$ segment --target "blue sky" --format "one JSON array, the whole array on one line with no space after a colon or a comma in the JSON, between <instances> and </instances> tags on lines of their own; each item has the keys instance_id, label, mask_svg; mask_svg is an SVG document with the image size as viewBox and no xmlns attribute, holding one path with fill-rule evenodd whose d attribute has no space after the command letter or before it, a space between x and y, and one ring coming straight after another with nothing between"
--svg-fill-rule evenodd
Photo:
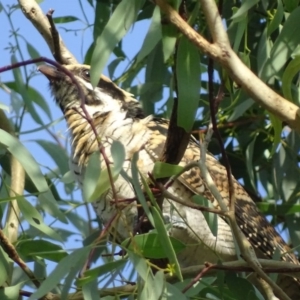
<instances>
[{"instance_id":1,"label":"blue sky","mask_svg":"<svg viewBox=\"0 0 300 300\"><path fill-rule=\"evenodd\" d=\"M84 56L92 41L93 27L88 27L80 8L79 1L73 0L65 1L45 0L40 5L45 14L51 8L55 10L54 17L69 16L75 16L82 20L74 22L62 24L58 24L57 27L66 45L79 62L83 62ZM11 19L15 30L17 30L19 35L25 37L18 39L21 47L24 60L30 59L29 53L27 52L26 41L29 43L43 56L53 59L52 55L46 43L41 36L33 26L25 17L20 10L13 12ZM30 152L41 166L42 172L47 172L49 168L54 168L55 164L46 152L38 145L33 141L37 139L45 139L54 142L53 138L44 131L40 131L29 134L21 134L20 139L25 146ZM123 41L123 47L130 59L139 51L150 22L139 22L139 25L131 29ZM10 44L15 45L15 39L11 35L11 26L7 17L3 11L0 13L2 36L0 42L0 66L4 66L10 64L11 60L11 52L7 48ZM34 77L29 84L39 91L45 98L50 108L53 120L63 117L61 111L55 104L50 94L47 81L43 75L36 72ZM68 145L66 126L65 122L62 121L51 128L53 133L58 135L62 144ZM39 127L30 117L25 117L21 132L29 131ZM94 11L87 1L82 0L83 7L88 20L92 24L94 20ZM10 106L11 101L9 95L0 90L0 104L4 104ZM13 81L12 71L8 71L0 75L2 82ZM70 242L65 247L70 248L82 246L76 242L82 239L75 235ZM120 64L116 71L116 76L120 75L128 65L129 59ZM37 108L37 110L41 117L46 119L45 124L50 121L43 111ZM7 5L11 5L12 1L8 0L0 1L8 12ZM34 72L36 67L33 64L26 69ZM78 34L64 29L79 29ZM62 198L65 197L63 187L59 189ZM75 194L77 200L81 200L81 192ZM17 58L20 62L22 60L17 52ZM8 117L14 117L8 111ZM106 68L103 74L108 75ZM114 59L114 55L111 55L110 60ZM79 214L86 213L83 209ZM46 218L47 223L52 221ZM79 30L86 27L85 31ZM143 76L138 80L143 81ZM17 1L12 2L17 4Z\"/></svg>"}]
</instances>

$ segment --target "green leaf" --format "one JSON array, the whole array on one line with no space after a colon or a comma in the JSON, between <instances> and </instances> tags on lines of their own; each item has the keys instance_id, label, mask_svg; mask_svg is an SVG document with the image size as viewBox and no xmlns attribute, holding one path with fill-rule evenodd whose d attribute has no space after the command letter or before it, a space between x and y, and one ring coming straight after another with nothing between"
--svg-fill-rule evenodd
<instances>
[{"instance_id":1,"label":"green leaf","mask_svg":"<svg viewBox=\"0 0 300 300\"><path fill-rule=\"evenodd\" d=\"M234 109L232 113L229 117L227 121L230 122L232 122L236 120L244 114L255 102L253 99L250 98L243 101L243 102L234 107Z\"/></svg>"},{"instance_id":2,"label":"green leaf","mask_svg":"<svg viewBox=\"0 0 300 300\"><path fill-rule=\"evenodd\" d=\"M35 122L41 125L43 124L43 122L39 115L36 111L33 105L26 87L24 82L23 81L22 75L20 69L14 67L13 72L15 83L16 91L21 95L25 103L27 109L31 116ZM11 60L12 64L18 63L17 62L17 61L14 55L13 55Z\"/></svg>"},{"instance_id":3,"label":"green leaf","mask_svg":"<svg viewBox=\"0 0 300 300\"><path fill-rule=\"evenodd\" d=\"M144 258L141 257L130 251L128 251L128 255L130 259L130 260L134 266L134 269L138 272L140 284L137 285L138 289L138 292L137 299L150 299L157 300L161 299L162 290L157 288L162 288L162 287L161 283L158 286L157 281L158 277L161 282L165 281L161 274L156 277L154 276L152 271Z\"/></svg>"},{"instance_id":4,"label":"green leaf","mask_svg":"<svg viewBox=\"0 0 300 300\"><path fill-rule=\"evenodd\" d=\"M129 30L136 19L138 13L140 9L144 3L144 0L122 0L118 5L113 14L110 18L103 31L99 37L97 37L96 44L92 57L91 62L91 82L94 87L98 84L99 78L106 63L111 53L117 44Z\"/></svg>"},{"instance_id":5,"label":"green leaf","mask_svg":"<svg viewBox=\"0 0 300 300\"><path fill-rule=\"evenodd\" d=\"M92 154L89 159L85 172L83 183L83 189L82 187L84 199L86 200L90 199L97 186L100 177L101 171L100 152L98 151Z\"/></svg>"},{"instance_id":6,"label":"green leaf","mask_svg":"<svg viewBox=\"0 0 300 300\"><path fill-rule=\"evenodd\" d=\"M111 187L111 178L110 180L108 169L102 169L99 177L93 178L90 176L83 181L87 184L83 186L90 185L85 189L90 191L87 199L90 203L96 200L102 195ZM123 145L118 141L113 141L111 148L111 153L114 163L110 165L110 169L113 181L117 179L122 169L125 158L125 150ZM96 166L92 166L93 170L95 171ZM93 187L90 186L93 181Z\"/></svg>"},{"instance_id":7,"label":"green leaf","mask_svg":"<svg viewBox=\"0 0 300 300\"><path fill-rule=\"evenodd\" d=\"M284 11L282 2L281 0L277 0L277 7L276 12L270 23L268 24L267 29L267 35L270 36L274 31L278 29L282 21L284 15Z\"/></svg>"},{"instance_id":8,"label":"green leaf","mask_svg":"<svg viewBox=\"0 0 300 300\"><path fill-rule=\"evenodd\" d=\"M158 6L156 6L154 10L151 23L149 29L145 38L142 46L138 54L137 59L137 63L143 60L154 48L157 44L161 38L160 10Z\"/></svg>"},{"instance_id":9,"label":"green leaf","mask_svg":"<svg viewBox=\"0 0 300 300\"><path fill-rule=\"evenodd\" d=\"M218 215L213 213L203 211L202 213L205 218L208 225L212 233L215 237L217 237L218 231ZM207 207L214 208L213 204L207 199L201 195L194 195L192 198L193 201L198 204Z\"/></svg>"},{"instance_id":10,"label":"green leaf","mask_svg":"<svg viewBox=\"0 0 300 300\"><path fill-rule=\"evenodd\" d=\"M91 247L83 247L85 248L78 249L73 252L69 255L62 259L50 275L44 280L39 288L30 296L29 300L34 300L38 299L46 294L56 286L65 276L69 274L71 270L77 272L81 269L89 254Z\"/></svg>"},{"instance_id":11,"label":"green leaf","mask_svg":"<svg viewBox=\"0 0 300 300\"><path fill-rule=\"evenodd\" d=\"M20 290L21 288L24 284L24 282L22 282L15 285L7 287L2 287L0 290L0 299L9 300L16 300L20 299Z\"/></svg>"},{"instance_id":12,"label":"green leaf","mask_svg":"<svg viewBox=\"0 0 300 300\"><path fill-rule=\"evenodd\" d=\"M285 98L292 101L297 104L299 103L299 99L298 101L293 101L292 90L293 80L295 76L299 73L300 69L300 56L295 57L292 61L290 61L285 70L282 77L282 91Z\"/></svg>"},{"instance_id":13,"label":"green leaf","mask_svg":"<svg viewBox=\"0 0 300 300\"><path fill-rule=\"evenodd\" d=\"M151 276L153 278L154 277L152 272L150 268L147 263L145 258L141 257L133 252L129 251L127 253L135 269L141 278L145 281Z\"/></svg>"},{"instance_id":14,"label":"green leaf","mask_svg":"<svg viewBox=\"0 0 300 300\"><path fill-rule=\"evenodd\" d=\"M54 230L45 224L41 216L35 207L34 207L27 201L22 197L19 196L17 199L18 205L23 215L23 216L30 225L36 228L45 234L54 239L62 242L62 240L59 234Z\"/></svg>"},{"instance_id":15,"label":"green leaf","mask_svg":"<svg viewBox=\"0 0 300 300\"><path fill-rule=\"evenodd\" d=\"M95 12L94 26L93 35L93 39L95 40L100 36L104 29L111 16L111 10L110 3L108 2L97 1L96 3Z\"/></svg>"},{"instance_id":16,"label":"green leaf","mask_svg":"<svg viewBox=\"0 0 300 300\"><path fill-rule=\"evenodd\" d=\"M46 100L45 99L37 90L31 87L27 87L28 95L33 103L34 103L40 107L48 117L51 121L52 120L51 111Z\"/></svg>"},{"instance_id":17,"label":"green leaf","mask_svg":"<svg viewBox=\"0 0 300 300\"><path fill-rule=\"evenodd\" d=\"M154 220L142 190L140 185L139 174L137 166L138 158L138 152L137 152L133 155L131 163L132 183L137 197L139 202L142 206L143 210L152 226L154 226ZM129 181L130 179L126 173L127 172L122 172L122 176Z\"/></svg>"},{"instance_id":18,"label":"green leaf","mask_svg":"<svg viewBox=\"0 0 300 300\"><path fill-rule=\"evenodd\" d=\"M243 38L248 25L248 19L247 17L243 17L237 24L237 29L234 38L233 49L235 52L239 52L240 44Z\"/></svg>"},{"instance_id":19,"label":"green leaf","mask_svg":"<svg viewBox=\"0 0 300 300\"><path fill-rule=\"evenodd\" d=\"M51 157L54 160L62 175L68 172L69 170L69 159L67 154L64 148L62 148L56 144L45 140L35 140L35 142L41 146Z\"/></svg>"},{"instance_id":20,"label":"green leaf","mask_svg":"<svg viewBox=\"0 0 300 300\"><path fill-rule=\"evenodd\" d=\"M94 280L86 284L82 287L82 291L84 298L84 300L99 300L98 282L97 278L94 278ZM112 300L116 299L117 300L117 297L114 297L114 299L110 299L108 298L107 300ZM101 297L101 300L105 300L106 297Z\"/></svg>"},{"instance_id":21,"label":"green leaf","mask_svg":"<svg viewBox=\"0 0 300 300\"><path fill-rule=\"evenodd\" d=\"M35 58L37 58L41 56L38 51L37 51L35 47L34 47L29 43L28 42L26 43L28 54L29 52L30 57L34 59Z\"/></svg>"},{"instance_id":22,"label":"green leaf","mask_svg":"<svg viewBox=\"0 0 300 300\"><path fill-rule=\"evenodd\" d=\"M181 290L176 287L177 286L171 284L167 282L166 281L167 293L167 298L165 299L170 300L174 299L179 300L186 300L191 299L189 298L181 292ZM183 289L188 283L185 283L185 284L186 285L181 288Z\"/></svg>"},{"instance_id":23,"label":"green leaf","mask_svg":"<svg viewBox=\"0 0 300 300\"><path fill-rule=\"evenodd\" d=\"M157 233L148 233L146 234L135 235L133 238L129 238L122 242L122 246L126 249L128 248L129 250L140 253L143 256L147 258L159 259L160 258L166 258L167 254L165 253L165 249L162 245L161 241ZM176 253L178 253L186 248L186 246L178 240L172 237L169 237L173 248ZM125 246L130 245L127 247Z\"/></svg>"},{"instance_id":24,"label":"green leaf","mask_svg":"<svg viewBox=\"0 0 300 300\"><path fill-rule=\"evenodd\" d=\"M178 117L177 122L178 126L184 128L188 133L192 128L197 108L199 103L201 83L200 78L201 71L200 66L200 57L197 49L187 38L183 36L179 42L177 60L177 67L176 71L178 87Z\"/></svg>"},{"instance_id":25,"label":"green leaf","mask_svg":"<svg viewBox=\"0 0 300 300\"><path fill-rule=\"evenodd\" d=\"M67 23L76 21L80 21L80 19L74 16L64 16L62 17L54 17L53 19L54 23L59 24L63 23Z\"/></svg>"},{"instance_id":26,"label":"green leaf","mask_svg":"<svg viewBox=\"0 0 300 300\"><path fill-rule=\"evenodd\" d=\"M19 140L1 129L0 130L0 134L1 138L0 143L6 146L8 151L18 160L33 183L39 192L40 192L39 197L40 201L46 200L46 203L44 203L44 207L49 209L48 211L56 218L58 218L61 222L68 223L63 213L58 209L57 204L53 195L49 189L47 182L44 177L40 170L39 166L35 160L25 147L21 144Z\"/></svg>"},{"instance_id":27,"label":"green leaf","mask_svg":"<svg viewBox=\"0 0 300 300\"><path fill-rule=\"evenodd\" d=\"M300 7L297 7L290 15L286 21L284 25L271 50L270 57L268 61L264 67L264 69L262 73L262 77L268 79L272 76L277 75L280 70L281 70L288 60L293 52L300 43L300 36L298 33L298 29L300 26Z\"/></svg>"},{"instance_id":28,"label":"green leaf","mask_svg":"<svg viewBox=\"0 0 300 300\"><path fill-rule=\"evenodd\" d=\"M52 119L51 112L48 105L47 101L45 101L44 97L35 89L29 86L27 87L26 88L26 97L30 99L30 101L38 105L44 112L49 118L51 121ZM6 82L6 85L10 88L19 93L21 93L19 86L22 83L17 84L17 82ZM31 106L29 107L29 111L33 113L32 117L35 117L36 112L31 102ZM21 102L22 106L20 107L24 108L24 104L22 100ZM18 107L14 107L14 110L18 111L19 109ZM45 126L43 123L41 127ZM16 105L15 102L14 105Z\"/></svg>"},{"instance_id":29,"label":"green leaf","mask_svg":"<svg viewBox=\"0 0 300 300\"><path fill-rule=\"evenodd\" d=\"M37 256L56 262L58 262L68 255L65 250L63 250L60 246L45 240L24 240L26 241L21 241L18 243L16 248L19 254L26 258L26 261L31 260L35 260L35 256Z\"/></svg>"},{"instance_id":30,"label":"green leaf","mask_svg":"<svg viewBox=\"0 0 300 300\"><path fill-rule=\"evenodd\" d=\"M125 265L128 261L127 259L121 259L114 261L110 262L106 262L106 263L100 266L86 271L83 275L83 277L79 278L76 282L79 287L84 285L94 280L94 279L104 275L108 273L112 274L112 272L115 272L121 270Z\"/></svg>"},{"instance_id":31,"label":"green leaf","mask_svg":"<svg viewBox=\"0 0 300 300\"><path fill-rule=\"evenodd\" d=\"M162 40L163 49L164 59L165 62L169 59L172 54L173 54L178 35L178 30L173 24L167 23L169 24L161 24Z\"/></svg>"},{"instance_id":32,"label":"green leaf","mask_svg":"<svg viewBox=\"0 0 300 300\"><path fill-rule=\"evenodd\" d=\"M281 138L282 126L282 121L277 117L271 113L269 113L269 117L274 131L274 137L273 144L270 156L273 156L276 151L276 150L281 142Z\"/></svg>"},{"instance_id":33,"label":"green leaf","mask_svg":"<svg viewBox=\"0 0 300 300\"><path fill-rule=\"evenodd\" d=\"M124 147L122 143L118 141L113 141L111 148L111 154L113 159L114 165L114 172L117 176L119 174L123 167L123 166L125 159L125 151Z\"/></svg>"},{"instance_id":34,"label":"green leaf","mask_svg":"<svg viewBox=\"0 0 300 300\"><path fill-rule=\"evenodd\" d=\"M181 272L181 270L175 251L173 247L169 236L165 227L164 222L161 215L155 207L152 207L152 213L155 225L155 229L157 230L159 239L160 239L161 245L162 245L171 265L174 269L174 271L179 280L182 281L183 279Z\"/></svg>"},{"instance_id":35,"label":"green leaf","mask_svg":"<svg viewBox=\"0 0 300 300\"><path fill-rule=\"evenodd\" d=\"M237 22L241 20L241 18L244 18L245 16L245 14L247 14L249 10L250 9L260 1L258 0L246 0L248 1L243 1L243 3L239 9L237 11L231 18L233 21Z\"/></svg>"},{"instance_id":36,"label":"green leaf","mask_svg":"<svg viewBox=\"0 0 300 300\"><path fill-rule=\"evenodd\" d=\"M10 265L11 261L7 254L7 252L6 254L1 246L0 251L0 285L3 286L3 284L7 281L9 272L10 272Z\"/></svg>"},{"instance_id":37,"label":"green leaf","mask_svg":"<svg viewBox=\"0 0 300 300\"><path fill-rule=\"evenodd\" d=\"M155 179L162 178L170 177L179 173L183 170L183 168L182 166L170 164L162 162L155 162L154 168L153 171L153 175Z\"/></svg>"},{"instance_id":38,"label":"green leaf","mask_svg":"<svg viewBox=\"0 0 300 300\"><path fill-rule=\"evenodd\" d=\"M256 183L255 179L254 174L253 160L254 148L256 141L257 136L256 134L249 144L246 150L246 164L248 173L253 189L256 190Z\"/></svg>"},{"instance_id":39,"label":"green leaf","mask_svg":"<svg viewBox=\"0 0 300 300\"><path fill-rule=\"evenodd\" d=\"M250 283L250 282L243 278L239 277L237 277L237 275L232 273L228 273L226 276L226 282L229 289L234 296L234 299L239 300L259 300L257 296L256 297L256 292L254 288Z\"/></svg>"},{"instance_id":40,"label":"green leaf","mask_svg":"<svg viewBox=\"0 0 300 300\"><path fill-rule=\"evenodd\" d=\"M258 202L257 205L259 209L262 213L266 215L279 216L286 216L291 214L295 214L300 212L300 204L287 204L289 203L278 204L275 202Z\"/></svg>"},{"instance_id":41,"label":"green leaf","mask_svg":"<svg viewBox=\"0 0 300 300\"><path fill-rule=\"evenodd\" d=\"M284 5L285 9L289 12L292 12L299 4L299 0L283 0Z\"/></svg>"}]
</instances>

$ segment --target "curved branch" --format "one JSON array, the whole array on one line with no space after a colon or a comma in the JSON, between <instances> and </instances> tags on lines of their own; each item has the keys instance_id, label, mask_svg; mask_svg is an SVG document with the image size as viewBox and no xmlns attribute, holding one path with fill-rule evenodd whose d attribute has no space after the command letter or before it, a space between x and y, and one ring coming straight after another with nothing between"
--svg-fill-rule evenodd
<instances>
[{"instance_id":1,"label":"curved branch","mask_svg":"<svg viewBox=\"0 0 300 300\"><path fill-rule=\"evenodd\" d=\"M201 0L208 23L209 28L212 33L214 40L213 44L209 43L206 39L199 34L182 19L176 10L175 10L163 0L156 0L157 4L166 15L169 20L173 24L194 44L203 52L218 62L228 72L230 77L246 91L253 99L275 115L281 120L287 122L289 126L298 132L300 132L300 114L299 107L277 94L256 76L238 57L229 45L226 32L220 21L216 5L214 1L206 0Z\"/></svg>"},{"instance_id":2,"label":"curved branch","mask_svg":"<svg viewBox=\"0 0 300 300\"><path fill-rule=\"evenodd\" d=\"M20 6L23 13L31 22L34 26L40 33L48 45L52 53L55 54L55 48L54 44L51 30L51 26L47 18L36 1L32 0L18 0ZM72 64L76 64L77 62L76 58L73 55L67 48L64 44L61 38L59 37L60 46L59 45L62 62L60 63L67 65Z\"/></svg>"},{"instance_id":3,"label":"curved branch","mask_svg":"<svg viewBox=\"0 0 300 300\"><path fill-rule=\"evenodd\" d=\"M23 168L19 162L14 156L10 156L11 181L11 185L9 195L12 198L18 195L22 195L24 191L25 179L25 172ZM17 239L19 224L19 215L20 211L16 200L12 200L9 205L6 221L6 233L8 239L10 243L14 243ZM14 136L15 136L14 130L12 128L3 110L0 110L0 128L4 130Z\"/></svg>"}]
</instances>

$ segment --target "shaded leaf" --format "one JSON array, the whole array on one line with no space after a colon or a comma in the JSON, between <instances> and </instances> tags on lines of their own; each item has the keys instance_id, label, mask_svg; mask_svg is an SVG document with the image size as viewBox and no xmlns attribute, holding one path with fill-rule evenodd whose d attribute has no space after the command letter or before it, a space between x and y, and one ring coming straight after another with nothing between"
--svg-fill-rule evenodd
<instances>
[{"instance_id":1,"label":"shaded leaf","mask_svg":"<svg viewBox=\"0 0 300 300\"><path fill-rule=\"evenodd\" d=\"M126 260L128 259L119 259L121 260L117 260L110 262L106 262L104 265L88 270L84 273L83 277L79 278L76 282L78 286L82 286L94 280L95 279L108 273L115 272L122 269L128 261Z\"/></svg>"},{"instance_id":2,"label":"shaded leaf","mask_svg":"<svg viewBox=\"0 0 300 300\"><path fill-rule=\"evenodd\" d=\"M29 300L35 300L45 295L57 285L66 275L70 273L71 270L77 272L82 266L87 258L91 248L89 247L83 247L85 248L78 249L73 252L68 256L61 260L59 264L55 268L42 283L40 287L29 297Z\"/></svg>"},{"instance_id":3,"label":"shaded leaf","mask_svg":"<svg viewBox=\"0 0 300 300\"><path fill-rule=\"evenodd\" d=\"M37 256L56 262L58 262L62 259L68 255L65 250L63 250L61 246L55 244L45 240L24 240L26 241L21 241L18 243L16 248L19 254L20 254L24 257L25 256L27 261L30 260L34 260L36 255Z\"/></svg>"},{"instance_id":4,"label":"shaded leaf","mask_svg":"<svg viewBox=\"0 0 300 300\"><path fill-rule=\"evenodd\" d=\"M196 111L198 107L199 100L199 96L201 84L200 77L201 72L200 65L200 57L197 49L187 38L183 36L179 42L177 60L177 67L176 71L178 87L178 111L177 126L184 128L188 132L191 130L194 122Z\"/></svg>"}]
</instances>

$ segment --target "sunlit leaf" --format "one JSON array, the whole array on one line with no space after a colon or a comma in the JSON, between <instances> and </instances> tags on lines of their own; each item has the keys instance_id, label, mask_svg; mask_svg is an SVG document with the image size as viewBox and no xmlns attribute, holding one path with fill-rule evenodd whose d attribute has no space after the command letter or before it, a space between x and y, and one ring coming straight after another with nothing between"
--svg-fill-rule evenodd
<instances>
[{"instance_id":1,"label":"sunlit leaf","mask_svg":"<svg viewBox=\"0 0 300 300\"><path fill-rule=\"evenodd\" d=\"M139 11L140 7L144 4L144 0L125 0L120 2L99 37L97 37L96 44L92 57L91 62L91 81L93 86L96 86L98 83L100 75L111 53L116 45L128 31L135 20Z\"/></svg>"},{"instance_id":2,"label":"sunlit leaf","mask_svg":"<svg viewBox=\"0 0 300 300\"><path fill-rule=\"evenodd\" d=\"M166 163L160 162L156 162L154 166L153 172L153 176L156 178L161 178L170 177L179 173L183 170L183 167L178 165L174 165Z\"/></svg>"}]
</instances>

